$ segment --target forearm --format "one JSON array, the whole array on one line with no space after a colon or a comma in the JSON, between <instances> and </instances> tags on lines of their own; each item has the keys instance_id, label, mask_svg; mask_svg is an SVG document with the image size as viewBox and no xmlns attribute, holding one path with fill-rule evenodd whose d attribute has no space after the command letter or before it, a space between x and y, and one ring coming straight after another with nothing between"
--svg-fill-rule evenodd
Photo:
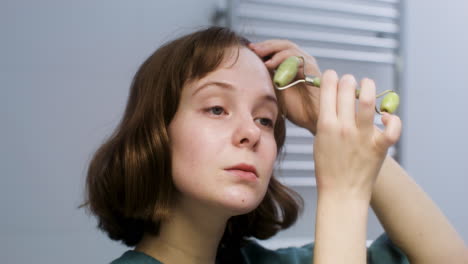
<instances>
[{"instance_id":1,"label":"forearm","mask_svg":"<svg viewBox=\"0 0 468 264\"><path fill-rule=\"evenodd\" d=\"M366 263L366 230L369 201L364 201L356 199L349 199L349 197L332 195L319 195L318 200L316 218L315 236L314 259L314 264L333 264L337 263L362 264Z\"/></svg>"},{"instance_id":2,"label":"forearm","mask_svg":"<svg viewBox=\"0 0 468 264\"><path fill-rule=\"evenodd\" d=\"M387 157L382 166L374 188L371 203L373 209L392 241L407 254L412 263L468 263L466 246L461 238L457 233L448 220L426 194L391 157Z\"/></svg>"}]
</instances>

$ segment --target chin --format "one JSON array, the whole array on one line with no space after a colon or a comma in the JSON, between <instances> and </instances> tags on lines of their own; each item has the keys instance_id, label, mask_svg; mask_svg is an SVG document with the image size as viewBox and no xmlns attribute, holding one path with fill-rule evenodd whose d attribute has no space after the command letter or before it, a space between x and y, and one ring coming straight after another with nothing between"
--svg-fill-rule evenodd
<instances>
[{"instance_id":1,"label":"chin","mask_svg":"<svg viewBox=\"0 0 468 264\"><path fill-rule=\"evenodd\" d=\"M246 214L256 209L259 205L263 199L263 195L256 194L252 193L246 193L240 192L242 193L231 193L223 197L222 202L222 206L227 209L232 216Z\"/></svg>"},{"instance_id":2,"label":"chin","mask_svg":"<svg viewBox=\"0 0 468 264\"><path fill-rule=\"evenodd\" d=\"M224 205L229 215L234 216L246 214L251 212L257 208L258 206L258 204L250 204L243 202L245 203L238 204L234 204Z\"/></svg>"}]
</instances>

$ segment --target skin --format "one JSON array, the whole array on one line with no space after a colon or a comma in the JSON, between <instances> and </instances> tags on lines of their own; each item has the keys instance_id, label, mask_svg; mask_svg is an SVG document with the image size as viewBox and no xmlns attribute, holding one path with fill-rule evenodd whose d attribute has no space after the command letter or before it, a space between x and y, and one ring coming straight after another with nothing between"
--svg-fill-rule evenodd
<instances>
[{"instance_id":1,"label":"skin","mask_svg":"<svg viewBox=\"0 0 468 264\"><path fill-rule=\"evenodd\" d=\"M375 95L375 85L370 79L361 80L362 89L359 98L358 112L355 116L352 99L356 84L353 76L345 75L339 80L334 71L328 71L323 74L321 88L317 89L300 85L288 89L281 93L286 103L288 116L296 125L306 128L316 136L314 143L314 157L317 169L316 173L318 193L314 263L365 263L365 246L367 214L369 203L392 241L405 252L411 263L421 264L452 263L468 263L468 248L464 242L448 220L426 194L396 161L383 153L384 147L395 143L401 131L401 122L397 116L384 113L381 118L386 128L382 132L370 122L371 110L376 102L370 99ZM285 59L293 55L305 57L307 64L303 65L307 74L319 76L320 71L314 58L308 55L292 42L284 40L269 40L249 46L261 57L272 56L265 64L269 70L275 69ZM294 106L302 100L309 100L314 107L307 112ZM310 96L306 98L299 97L296 89L309 89ZM360 142L368 152L354 148L352 141ZM367 156L369 160L361 159Z\"/></svg>"},{"instance_id":2,"label":"skin","mask_svg":"<svg viewBox=\"0 0 468 264\"><path fill-rule=\"evenodd\" d=\"M278 114L278 108L275 94L268 71L257 55L247 48L241 48L237 62L234 52L224 60L220 68L200 80L189 83L183 90L180 105L169 127L169 135L171 140L173 177L176 186L180 193L171 221L163 222L160 235L156 237L146 235L136 249L156 258L165 263L214 263L218 244L223 234L227 220L232 216L248 213L256 208L262 200L266 192L277 154L273 126ZM258 178L254 181L246 181L224 170L240 163L246 163L256 167ZM206 83L223 82L224 86ZM227 89L226 84L232 85Z\"/></svg>"}]
</instances>

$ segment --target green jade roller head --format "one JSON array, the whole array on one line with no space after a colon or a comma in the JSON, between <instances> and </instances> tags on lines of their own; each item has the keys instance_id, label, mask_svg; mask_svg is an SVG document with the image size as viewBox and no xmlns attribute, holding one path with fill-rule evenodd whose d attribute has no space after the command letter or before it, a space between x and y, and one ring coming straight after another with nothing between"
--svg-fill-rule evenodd
<instances>
[{"instance_id":1,"label":"green jade roller head","mask_svg":"<svg viewBox=\"0 0 468 264\"><path fill-rule=\"evenodd\" d=\"M273 81L276 89L279 90L283 90L291 87L299 83L305 83L312 86L319 88L321 81L319 77L315 77L304 74L305 78L292 82L296 76L302 59L303 64L305 64L304 58L301 56L291 56L282 62L277 69L274 75ZM391 90L387 90L375 96L378 98L384 96L381 103L380 107L380 111L376 107L375 109L378 114L381 114L381 112L394 113L397 109L399 105L399 97L397 93ZM358 88L356 91L356 99L359 99L360 90Z\"/></svg>"}]
</instances>

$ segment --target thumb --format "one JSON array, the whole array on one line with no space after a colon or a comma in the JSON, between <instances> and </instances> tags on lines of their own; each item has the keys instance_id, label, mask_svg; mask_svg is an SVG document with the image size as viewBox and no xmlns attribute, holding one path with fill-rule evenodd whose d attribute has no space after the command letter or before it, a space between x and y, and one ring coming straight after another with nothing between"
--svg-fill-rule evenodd
<instances>
[{"instance_id":1,"label":"thumb","mask_svg":"<svg viewBox=\"0 0 468 264\"><path fill-rule=\"evenodd\" d=\"M381 119L385 127L384 131L378 136L378 141L379 145L380 145L387 148L396 143L400 137L401 133L402 124L400 119L398 116L390 114L384 112L382 113L382 117Z\"/></svg>"}]
</instances>

